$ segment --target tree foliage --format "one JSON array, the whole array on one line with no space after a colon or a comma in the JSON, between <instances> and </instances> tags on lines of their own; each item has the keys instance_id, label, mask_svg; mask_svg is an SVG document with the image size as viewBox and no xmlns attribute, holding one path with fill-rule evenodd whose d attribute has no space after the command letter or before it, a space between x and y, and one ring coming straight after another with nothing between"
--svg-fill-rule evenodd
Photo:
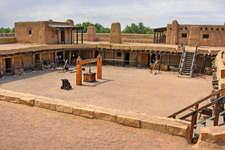
<instances>
[{"instance_id":1,"label":"tree foliage","mask_svg":"<svg viewBox=\"0 0 225 150\"><path fill-rule=\"evenodd\" d=\"M126 28L121 32L124 33L129 33L144 34L153 34L154 32L154 30L152 28L144 26L145 25L141 22L140 21L138 25L137 25L134 23L131 24L131 26L128 26L127 24Z\"/></svg>"},{"instance_id":2,"label":"tree foliage","mask_svg":"<svg viewBox=\"0 0 225 150\"><path fill-rule=\"evenodd\" d=\"M9 28L5 28L1 27L0 29L0 33L14 33L15 31L15 29L13 27L12 29L8 27Z\"/></svg>"},{"instance_id":3,"label":"tree foliage","mask_svg":"<svg viewBox=\"0 0 225 150\"><path fill-rule=\"evenodd\" d=\"M96 33L110 33L110 29L108 28L103 27L102 25L98 23L94 24L89 22L83 22L82 24L78 24L74 25L79 27L82 26L84 27L84 28L83 32L86 33L87 31L88 26L95 26L96 28Z\"/></svg>"}]
</instances>

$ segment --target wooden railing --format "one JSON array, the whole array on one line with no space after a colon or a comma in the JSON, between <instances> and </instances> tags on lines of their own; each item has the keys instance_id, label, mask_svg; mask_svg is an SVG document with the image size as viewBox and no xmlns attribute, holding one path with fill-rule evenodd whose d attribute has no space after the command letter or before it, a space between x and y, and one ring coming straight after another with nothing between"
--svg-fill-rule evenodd
<instances>
[{"instance_id":1,"label":"wooden railing","mask_svg":"<svg viewBox=\"0 0 225 150\"><path fill-rule=\"evenodd\" d=\"M196 124L197 120L198 113L207 108L211 106L215 105L214 110L213 109L214 113L213 114L215 115L214 122L214 126L217 126L218 124L220 109L221 104L224 103L225 96L221 96L221 93L224 92L225 92L225 88L221 89L216 92L211 94L192 104L177 112L167 117L172 118L176 118L176 116L193 107L196 109L192 112L185 115L181 117L178 118L183 120L189 117L191 117L190 135L190 139L192 143L193 141L193 135L194 125ZM199 104L214 96L216 96L216 99L210 103L203 106L199 108Z\"/></svg>"}]
</instances>

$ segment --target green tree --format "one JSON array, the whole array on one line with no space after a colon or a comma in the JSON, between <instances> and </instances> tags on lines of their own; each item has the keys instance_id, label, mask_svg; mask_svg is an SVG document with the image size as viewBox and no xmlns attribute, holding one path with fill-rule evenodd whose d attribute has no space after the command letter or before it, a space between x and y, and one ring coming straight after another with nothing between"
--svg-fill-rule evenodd
<instances>
[{"instance_id":1,"label":"green tree","mask_svg":"<svg viewBox=\"0 0 225 150\"><path fill-rule=\"evenodd\" d=\"M96 33L110 33L110 29L108 28L103 27L102 25L98 23L94 24L89 22L84 22L82 23L74 25L79 27L83 26L84 28L83 32L86 33L87 31L88 26L95 26L96 28Z\"/></svg>"},{"instance_id":2,"label":"green tree","mask_svg":"<svg viewBox=\"0 0 225 150\"><path fill-rule=\"evenodd\" d=\"M5 28L1 27L0 29L0 33L14 33L15 31L15 29L13 27L12 29L8 27L9 28Z\"/></svg>"},{"instance_id":3,"label":"green tree","mask_svg":"<svg viewBox=\"0 0 225 150\"><path fill-rule=\"evenodd\" d=\"M144 34L153 34L154 32L155 31L151 28L144 26L145 25L141 22L139 22L137 26L135 23L130 24L132 25L131 26L127 25L126 28L121 32L124 33L129 33Z\"/></svg>"}]
</instances>

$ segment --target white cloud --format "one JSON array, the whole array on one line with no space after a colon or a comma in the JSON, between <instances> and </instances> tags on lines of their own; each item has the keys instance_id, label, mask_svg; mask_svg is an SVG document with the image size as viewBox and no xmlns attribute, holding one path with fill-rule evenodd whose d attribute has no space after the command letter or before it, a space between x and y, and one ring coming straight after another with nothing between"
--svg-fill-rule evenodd
<instances>
[{"instance_id":1,"label":"white cloud","mask_svg":"<svg viewBox=\"0 0 225 150\"><path fill-rule=\"evenodd\" d=\"M51 19L59 21L64 21L69 18L73 19L75 23L79 23L83 22L88 21L95 23L99 23L105 26L110 27L111 23L117 21L121 22L122 28L128 24L142 22L146 25L152 27L160 27L172 22L172 20L177 19L179 23L192 24L224 24L225 18L225 5L223 0L188 0L190 1L184 0L137 0L113 0L109 1L101 0L84 0L86 1L80 0L41 0L37 1L33 0L24 0L16 1L18 0L4 1L0 0L0 7L3 9L0 9L0 26L7 27L9 26L12 27L15 21L31 21L46 20Z\"/></svg>"}]
</instances>

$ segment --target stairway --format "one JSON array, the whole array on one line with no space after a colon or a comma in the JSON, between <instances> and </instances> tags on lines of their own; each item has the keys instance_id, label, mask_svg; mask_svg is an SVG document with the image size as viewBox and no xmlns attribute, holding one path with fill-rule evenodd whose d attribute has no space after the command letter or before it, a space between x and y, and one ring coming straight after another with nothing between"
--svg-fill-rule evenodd
<instances>
[{"instance_id":1,"label":"stairway","mask_svg":"<svg viewBox=\"0 0 225 150\"><path fill-rule=\"evenodd\" d=\"M179 67L179 75L184 76L188 76L192 77L194 68L193 68L197 53L197 45L196 48L195 52L191 52L185 51L185 47L184 45L183 51L180 62Z\"/></svg>"}]
</instances>

